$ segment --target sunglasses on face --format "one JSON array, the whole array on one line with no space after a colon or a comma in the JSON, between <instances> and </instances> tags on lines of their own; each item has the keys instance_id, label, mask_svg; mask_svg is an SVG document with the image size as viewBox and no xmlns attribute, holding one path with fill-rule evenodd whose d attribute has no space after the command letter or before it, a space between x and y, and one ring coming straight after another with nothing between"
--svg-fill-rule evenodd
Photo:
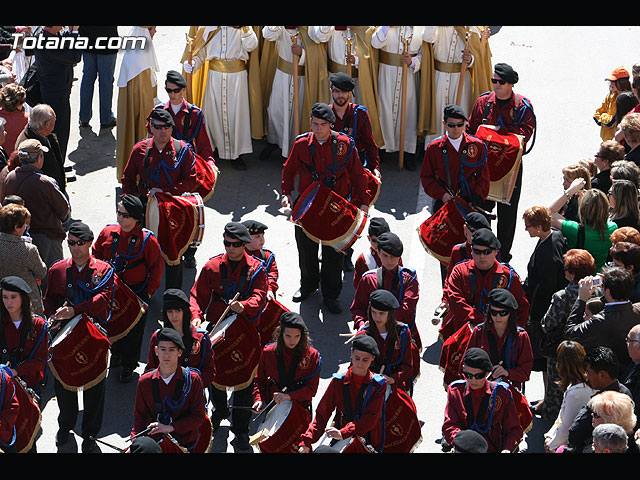
<instances>
[{"instance_id":1,"label":"sunglasses on face","mask_svg":"<svg viewBox=\"0 0 640 480\"><path fill-rule=\"evenodd\" d=\"M490 315L493 316L497 316L504 317L508 316L510 312L506 310L496 310L491 308L489 311Z\"/></svg>"},{"instance_id":2,"label":"sunglasses on face","mask_svg":"<svg viewBox=\"0 0 640 480\"><path fill-rule=\"evenodd\" d=\"M151 123L151 127L155 129L160 130L168 129L172 128L172 126L168 124L157 124Z\"/></svg>"},{"instance_id":3,"label":"sunglasses on face","mask_svg":"<svg viewBox=\"0 0 640 480\"><path fill-rule=\"evenodd\" d=\"M117 216L121 216L123 218L127 218L125 219L131 218L131 215L129 213L125 212L124 212L117 210Z\"/></svg>"},{"instance_id":4,"label":"sunglasses on face","mask_svg":"<svg viewBox=\"0 0 640 480\"><path fill-rule=\"evenodd\" d=\"M505 85L507 82L505 80L493 78L492 77L491 81L494 85L499 83L501 85Z\"/></svg>"},{"instance_id":5,"label":"sunglasses on face","mask_svg":"<svg viewBox=\"0 0 640 480\"><path fill-rule=\"evenodd\" d=\"M464 122L460 123L450 123L448 122L446 123L447 127L452 128L461 128L464 126Z\"/></svg>"},{"instance_id":6,"label":"sunglasses on face","mask_svg":"<svg viewBox=\"0 0 640 480\"><path fill-rule=\"evenodd\" d=\"M183 88L170 88L166 87L165 89L167 93L180 93L182 89Z\"/></svg>"},{"instance_id":7,"label":"sunglasses on face","mask_svg":"<svg viewBox=\"0 0 640 480\"><path fill-rule=\"evenodd\" d=\"M486 377L486 373L483 372L474 374L466 371L462 371L463 375L466 379L475 379L479 380L484 378Z\"/></svg>"},{"instance_id":8,"label":"sunglasses on face","mask_svg":"<svg viewBox=\"0 0 640 480\"><path fill-rule=\"evenodd\" d=\"M81 246L86 244L87 242L83 240L73 241L75 240L67 240L68 245L70 246L74 246L76 245Z\"/></svg>"},{"instance_id":9,"label":"sunglasses on face","mask_svg":"<svg viewBox=\"0 0 640 480\"><path fill-rule=\"evenodd\" d=\"M223 240L224 246L229 247L239 248L243 246L245 244L241 241L233 241Z\"/></svg>"},{"instance_id":10,"label":"sunglasses on face","mask_svg":"<svg viewBox=\"0 0 640 480\"><path fill-rule=\"evenodd\" d=\"M491 249L480 249L473 247L472 248L472 252L477 255L488 255L492 253L494 251Z\"/></svg>"}]
</instances>

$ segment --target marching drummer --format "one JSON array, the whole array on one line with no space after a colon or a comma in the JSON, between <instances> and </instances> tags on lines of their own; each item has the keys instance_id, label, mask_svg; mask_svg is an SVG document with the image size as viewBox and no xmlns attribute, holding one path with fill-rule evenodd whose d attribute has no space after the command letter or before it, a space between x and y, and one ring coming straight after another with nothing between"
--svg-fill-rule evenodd
<instances>
[{"instance_id":1,"label":"marching drummer","mask_svg":"<svg viewBox=\"0 0 640 480\"><path fill-rule=\"evenodd\" d=\"M311 131L297 137L287 160L283 166L281 188L282 194L282 208L293 208L294 179L299 176L297 191L301 194L316 180L324 183L336 193L346 199L366 213L370 202L370 196L367 190L367 179L353 139L346 135L332 130L332 126L336 120L335 115L329 105L317 102L311 109ZM293 302L302 302L320 287L324 304L330 312L336 314L342 312L338 299L342 289L342 274L345 257L330 246L322 245L322 265L321 269L318 254L318 244L304 233L301 227L295 226L295 236L301 271L300 287L293 297ZM330 229L329 224L324 227Z\"/></svg>"},{"instance_id":2,"label":"marching drummer","mask_svg":"<svg viewBox=\"0 0 640 480\"><path fill-rule=\"evenodd\" d=\"M369 247L357 257L354 267L353 281L354 289L357 289L358 284L363 274L369 270L377 268L382 265L378 250L378 238L382 233L390 232L390 228L386 220L381 217L373 217L369 219L367 238L369 242ZM400 264L403 262L400 259Z\"/></svg>"},{"instance_id":3,"label":"marching drummer","mask_svg":"<svg viewBox=\"0 0 640 480\"><path fill-rule=\"evenodd\" d=\"M236 319L243 329L258 329L257 321L260 313L266 304L267 278L262 261L246 252L246 247L252 240L247 227L238 222L230 222L225 225L223 236L225 252L209 259L202 268L191 290L190 300L193 325L200 326L204 321L208 322L207 328L210 332L226 313L238 315ZM234 387L233 400L233 410L231 417L231 431L235 434L234 445L241 450L250 450L248 434L251 412L247 407L251 407L253 402L252 387L253 376L249 376L244 383L236 385L221 385L216 377L210 390L212 402L215 410L211 417L214 433L218 428L222 420L229 416L226 387ZM214 354L214 365L218 374L220 358ZM257 340L257 349L260 341L258 333ZM250 334L245 339L253 338Z\"/></svg>"},{"instance_id":4,"label":"marching drummer","mask_svg":"<svg viewBox=\"0 0 640 480\"><path fill-rule=\"evenodd\" d=\"M142 202L138 196L131 194L124 194L116 207L117 223L105 226L98 236L92 247L93 255L97 258L111 263L120 279L144 302L148 304L153 293L160 287L164 265L158 240L152 232L142 227L145 213ZM126 383L132 379L133 372L138 365L146 322L147 311L125 337L111 344L111 367L121 364L120 381Z\"/></svg>"},{"instance_id":5,"label":"marching drummer","mask_svg":"<svg viewBox=\"0 0 640 480\"><path fill-rule=\"evenodd\" d=\"M305 433L300 437L299 453L310 453L313 444L319 441L324 434L333 441L355 436L363 437L374 449L379 450L382 442L381 415L386 387L386 379L381 375L372 373L370 369L380 353L375 340L367 335L356 335L352 342L351 353L351 363L346 372L334 374L316 409L315 416ZM335 420L331 426L327 426L335 411ZM345 390L349 392L349 397L345 398L344 394Z\"/></svg>"},{"instance_id":6,"label":"marching drummer","mask_svg":"<svg viewBox=\"0 0 640 480\"><path fill-rule=\"evenodd\" d=\"M278 285L279 274L277 265L275 255L271 250L264 248L265 242L265 233L269 226L255 220L247 220L240 223L246 226L252 239L252 241L246 245L246 250L249 255L255 256L264 262L268 285L267 299L274 299L279 286Z\"/></svg>"},{"instance_id":7,"label":"marching drummer","mask_svg":"<svg viewBox=\"0 0 640 480\"><path fill-rule=\"evenodd\" d=\"M91 253L91 246L94 236L89 226L82 222L77 221L69 226L67 241L71 257L54 263L49 270L48 275L47 287L43 300L45 314L55 325L59 321L63 323L83 313L91 317L105 315L111 308L109 289L99 288L103 279L109 275L112 269L110 264L94 257ZM82 391L84 408L82 422L82 452L91 452L100 451L93 438L97 437L102 425L105 396L105 378L90 388ZM58 431L56 435L56 446L62 446L69 440L71 430L75 427L78 414L78 403L77 392L65 389L60 381L54 377L54 386L60 411L58 418Z\"/></svg>"},{"instance_id":8,"label":"marching drummer","mask_svg":"<svg viewBox=\"0 0 640 480\"><path fill-rule=\"evenodd\" d=\"M196 171L193 153L185 141L174 139L171 134L176 124L170 112L164 109L154 109L151 113L149 121L150 138L143 139L134 145L127 163L124 169L121 181L123 194L133 194L139 196L146 210L147 198L158 192L164 192L178 196L184 193L194 192L196 184ZM167 265L165 272L165 288L182 288L182 262L175 265ZM159 239L161 246L163 239Z\"/></svg>"},{"instance_id":9,"label":"marching drummer","mask_svg":"<svg viewBox=\"0 0 640 480\"><path fill-rule=\"evenodd\" d=\"M150 429L147 435L159 441L168 433L183 447L190 451L195 447L203 422L207 422L206 413L204 387L199 373L190 367L181 367L179 360L185 351L185 346L181 337L177 331L171 328L162 328L157 335L158 342L154 349L158 359L158 367L143 374L138 381L133 415L134 419L131 434L133 436Z\"/></svg>"}]
</instances>

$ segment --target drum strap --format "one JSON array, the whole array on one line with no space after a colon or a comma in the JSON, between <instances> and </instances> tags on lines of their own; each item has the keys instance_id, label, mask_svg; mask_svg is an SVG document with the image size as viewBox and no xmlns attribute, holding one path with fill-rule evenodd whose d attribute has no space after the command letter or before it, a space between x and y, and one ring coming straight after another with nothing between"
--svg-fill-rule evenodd
<instances>
[{"instance_id":1,"label":"drum strap","mask_svg":"<svg viewBox=\"0 0 640 480\"><path fill-rule=\"evenodd\" d=\"M397 340L394 338L392 342L387 347L383 364L385 367L385 374L390 375L388 374L394 373L402 361L407 344L407 335L408 326L398 323L397 326L399 333L398 337L400 341L399 354L400 352L398 359L394 362L392 362L392 357ZM373 337L372 326L367 326L367 334Z\"/></svg>"},{"instance_id":2,"label":"drum strap","mask_svg":"<svg viewBox=\"0 0 640 480\"><path fill-rule=\"evenodd\" d=\"M12 352L8 352L8 350L4 333L4 328L0 334L0 364L9 364L9 361L14 368L22 363L24 352L24 348L29 329L24 324L22 329L20 334L19 343L13 350Z\"/></svg>"},{"instance_id":3,"label":"drum strap","mask_svg":"<svg viewBox=\"0 0 640 480\"><path fill-rule=\"evenodd\" d=\"M288 370L285 368L283 355L277 355L277 365L279 381L277 383L278 387L281 389L285 387L288 389L292 386L295 378L295 374L301 358L301 353L296 351L292 357L291 363Z\"/></svg>"},{"instance_id":4,"label":"drum strap","mask_svg":"<svg viewBox=\"0 0 640 480\"><path fill-rule=\"evenodd\" d=\"M12 381L7 383L7 379L12 377L11 373L8 367L2 365L0 368L0 375L1 379L0 384L0 411L3 407L3 401L6 388L11 388L14 392L12 396L15 395L15 385ZM15 443L17 434L15 424L12 428L12 435L11 440L7 443L0 441L0 446L5 446L12 447Z\"/></svg>"},{"instance_id":5,"label":"drum strap","mask_svg":"<svg viewBox=\"0 0 640 480\"><path fill-rule=\"evenodd\" d=\"M342 384L344 410L343 415L345 422L351 422L357 420L360 416L361 412L366 408L365 397L365 391L372 385L364 382L362 383L356 398L355 409L351 402L350 384L344 383L344 380Z\"/></svg>"},{"instance_id":6,"label":"drum strap","mask_svg":"<svg viewBox=\"0 0 640 480\"><path fill-rule=\"evenodd\" d=\"M514 367L514 359L516 355L516 345L513 334L509 333L507 338L500 352L498 352L496 336L491 332L487 332L487 334L491 356L491 358L499 360L492 363L497 364L502 360L504 363L504 368L509 369Z\"/></svg>"},{"instance_id":7,"label":"drum strap","mask_svg":"<svg viewBox=\"0 0 640 480\"><path fill-rule=\"evenodd\" d=\"M146 270L145 281L141 284L135 286L134 293L139 294L146 286L150 276L150 266L144 262L143 252L147 242L152 232L143 228L142 230L144 234L142 244L138 253L134 255L134 250L138 240L137 236L131 236L127 248L127 254L117 254L120 236L117 232L112 232L111 258L110 262L114 268L117 275L124 271L135 267L140 264L144 263ZM134 258L136 259L129 263Z\"/></svg>"},{"instance_id":8,"label":"drum strap","mask_svg":"<svg viewBox=\"0 0 640 480\"><path fill-rule=\"evenodd\" d=\"M193 104L188 103L188 112L185 118L182 132L177 132L174 128L174 137L180 140L183 140L191 145L195 153L197 153L196 145L193 142L204 122L203 113L201 109L196 110ZM191 135L189 135L189 130L191 123L192 115L195 110L196 112L196 122L195 127Z\"/></svg>"},{"instance_id":9,"label":"drum strap","mask_svg":"<svg viewBox=\"0 0 640 480\"><path fill-rule=\"evenodd\" d=\"M180 140L172 137L176 156L175 155L176 160L174 166L169 166L161 160L152 173L150 167L149 153L152 139L150 138L147 142L146 146L143 166L144 170L144 177L143 181L146 189L150 190L150 181L152 177L155 181L159 183L160 175L160 169L162 168L170 184L174 183L173 182L168 172L177 170L181 165L183 161L190 144L186 144L187 148L183 149L180 144ZM194 156L194 165L195 163L195 154Z\"/></svg>"},{"instance_id":10,"label":"drum strap","mask_svg":"<svg viewBox=\"0 0 640 480\"><path fill-rule=\"evenodd\" d=\"M244 290L247 282L251 283L249 280L249 266L245 264L242 268L238 283L234 281L230 283L229 280L229 272L226 263L222 262L220 265L221 277L226 300L232 299L236 292L240 292L241 299L245 299L248 290Z\"/></svg>"},{"instance_id":11,"label":"drum strap","mask_svg":"<svg viewBox=\"0 0 640 480\"><path fill-rule=\"evenodd\" d=\"M106 288L111 288L111 303L107 319L98 319L102 322L108 322L111 317L113 309L113 303L115 295L115 290L114 267L110 268L108 272L94 288L89 288L94 271L87 266L85 268L85 282L78 280L74 286L73 282L72 273L73 264L70 259L66 271L66 282L67 292L66 299L74 305L79 304L103 291Z\"/></svg>"},{"instance_id":12,"label":"drum strap","mask_svg":"<svg viewBox=\"0 0 640 480\"><path fill-rule=\"evenodd\" d=\"M188 368L181 367L182 378L178 379L172 398L165 397L161 398L158 384L159 380L156 378L152 378L152 390L154 401L155 415L158 421L168 426L173 420L170 414L170 410L180 408L183 404L191 385L190 376L188 373Z\"/></svg>"},{"instance_id":13,"label":"drum strap","mask_svg":"<svg viewBox=\"0 0 640 480\"><path fill-rule=\"evenodd\" d=\"M470 289L472 297L472 301L471 305L478 309L481 313L486 314L486 310L487 304L483 301L488 295L489 292L484 286L480 294L481 297L479 301L480 302L476 307L476 300L475 296L476 290L476 284L477 280L475 271L472 268L470 271ZM510 270L510 274L508 284L503 288L507 289L511 286L514 276L514 272L512 268L506 264L502 264L508 266ZM494 274L492 284L492 289L497 287L497 286L500 281L501 275Z\"/></svg>"},{"instance_id":14,"label":"drum strap","mask_svg":"<svg viewBox=\"0 0 640 480\"><path fill-rule=\"evenodd\" d=\"M366 116L368 111L365 106L357 104L353 104L354 106L353 116L352 123L352 134L350 135L355 141L357 137L358 133L358 128L360 124L366 127L370 125L365 122L358 124L358 113L362 110ZM360 160L365 168L369 168L366 156L366 150L358 151ZM347 124L348 117L345 121L345 124ZM369 132L371 132L371 128L369 128ZM348 135L345 131L344 133Z\"/></svg>"},{"instance_id":15,"label":"drum strap","mask_svg":"<svg viewBox=\"0 0 640 480\"><path fill-rule=\"evenodd\" d=\"M522 121L529 110L534 120L534 129L532 137L531 144L527 150L522 153L524 155L528 154L531 150L535 142L537 127L537 120L530 102L525 98L520 95L516 94L516 98L518 105L514 106L513 115L514 121L510 126L519 126ZM495 101L495 92L490 93L490 98L486 105L483 113L482 124L486 124L493 104ZM500 114L497 121L498 126L506 126L502 117Z\"/></svg>"},{"instance_id":16,"label":"drum strap","mask_svg":"<svg viewBox=\"0 0 640 480\"><path fill-rule=\"evenodd\" d=\"M499 427L499 425L493 425L493 417L495 412L497 392L499 388L508 389L507 385L501 382L489 382L491 387L491 394L484 396L478 410L481 418L475 419L471 398L471 395L466 395L464 398L465 409L467 413L467 426L481 434L486 435L493 429ZM501 445L497 445L487 436L486 440L491 443L497 451L501 451ZM482 422L487 414L489 415L484 424ZM504 433L501 428L501 437L504 438Z\"/></svg>"},{"instance_id":17,"label":"drum strap","mask_svg":"<svg viewBox=\"0 0 640 480\"><path fill-rule=\"evenodd\" d=\"M326 177L322 180L331 190L335 186L336 180L336 171L342 168L346 165L346 161L341 167L337 167L337 151L338 145L337 132L331 130L332 156L332 166L327 169L331 171L330 179L328 183ZM319 181L319 176L315 167L315 162L314 158L315 154L315 145L312 141L309 148L311 164L304 164L311 174L314 181ZM347 157L347 162L350 155L350 153Z\"/></svg>"}]
</instances>

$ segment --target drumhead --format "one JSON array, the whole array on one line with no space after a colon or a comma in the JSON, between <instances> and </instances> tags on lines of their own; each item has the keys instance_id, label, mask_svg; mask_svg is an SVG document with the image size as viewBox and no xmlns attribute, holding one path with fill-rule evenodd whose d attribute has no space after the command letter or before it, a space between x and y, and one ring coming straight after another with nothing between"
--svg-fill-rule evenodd
<instances>
[{"instance_id":1,"label":"drumhead","mask_svg":"<svg viewBox=\"0 0 640 480\"><path fill-rule=\"evenodd\" d=\"M157 235L158 234L159 218L159 212L158 201L155 195L148 197L146 214L145 227L152 232Z\"/></svg>"},{"instance_id":2,"label":"drumhead","mask_svg":"<svg viewBox=\"0 0 640 480\"><path fill-rule=\"evenodd\" d=\"M266 429L269 433L267 434L271 435L280 428L287 418L292 407L292 401L285 401L275 405L266 415L258 430Z\"/></svg>"},{"instance_id":3,"label":"drumhead","mask_svg":"<svg viewBox=\"0 0 640 480\"><path fill-rule=\"evenodd\" d=\"M76 326L82 317L82 314L74 317L65 324L55 336L50 347L54 347L67 337Z\"/></svg>"},{"instance_id":4,"label":"drumhead","mask_svg":"<svg viewBox=\"0 0 640 480\"><path fill-rule=\"evenodd\" d=\"M237 319L237 314L233 314L221 321L214 329L211 333L211 340L215 345L215 340L222 336L233 322Z\"/></svg>"},{"instance_id":5,"label":"drumhead","mask_svg":"<svg viewBox=\"0 0 640 480\"><path fill-rule=\"evenodd\" d=\"M294 222L296 222L305 215L312 203L315 198L320 187L319 184L317 184L304 195L299 198L292 212L291 217Z\"/></svg>"}]
</instances>

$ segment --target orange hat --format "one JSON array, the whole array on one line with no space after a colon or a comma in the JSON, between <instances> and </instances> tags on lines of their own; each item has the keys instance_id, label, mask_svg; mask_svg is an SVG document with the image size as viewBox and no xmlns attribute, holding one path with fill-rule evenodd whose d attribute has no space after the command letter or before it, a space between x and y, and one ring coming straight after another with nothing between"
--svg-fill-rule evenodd
<instances>
[{"instance_id":1,"label":"orange hat","mask_svg":"<svg viewBox=\"0 0 640 480\"><path fill-rule=\"evenodd\" d=\"M614 81L622 78L629 78L630 76L628 70L623 67L616 67L612 72L606 79L607 80L608 80Z\"/></svg>"}]
</instances>

